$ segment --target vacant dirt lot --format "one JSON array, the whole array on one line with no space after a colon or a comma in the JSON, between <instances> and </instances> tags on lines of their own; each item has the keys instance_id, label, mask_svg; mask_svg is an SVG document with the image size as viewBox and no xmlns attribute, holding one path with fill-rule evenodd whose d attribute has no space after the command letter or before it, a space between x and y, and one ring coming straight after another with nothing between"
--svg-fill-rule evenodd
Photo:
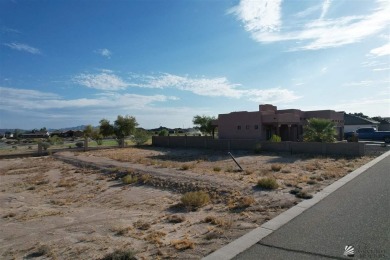
<instances>
[{"instance_id":1,"label":"vacant dirt lot","mask_svg":"<svg viewBox=\"0 0 390 260\"><path fill-rule=\"evenodd\" d=\"M300 201L291 191L311 195L369 161L371 157L355 158L329 158L267 154L233 153L245 171L237 171L238 168L226 153L212 151L146 148L124 148L80 153L64 152L48 157L0 160L0 259L16 259L39 256L43 259L98 259L115 250L131 248L139 259L175 258L180 259L199 259L265 222ZM181 206L180 199L183 193L196 190L204 190L212 197L209 204L195 211ZM257 186L258 179L274 178L279 186L275 189L269 190ZM132 184L123 184L120 176L129 175L138 180Z\"/></svg>"}]
</instances>

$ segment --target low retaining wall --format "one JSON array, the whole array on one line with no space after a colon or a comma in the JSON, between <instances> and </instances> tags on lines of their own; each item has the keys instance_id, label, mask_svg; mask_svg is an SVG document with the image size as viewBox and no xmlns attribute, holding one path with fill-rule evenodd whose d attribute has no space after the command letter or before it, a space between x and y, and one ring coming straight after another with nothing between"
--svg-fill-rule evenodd
<instances>
[{"instance_id":1,"label":"low retaining wall","mask_svg":"<svg viewBox=\"0 0 390 260\"><path fill-rule=\"evenodd\" d=\"M288 152L292 154L297 154L301 153L310 154L332 155L353 156L361 156L365 155L365 143L327 143L305 142L280 142L278 143L274 142L258 141L254 139L213 139L209 137L179 136L153 136L152 141L153 146L177 148L190 148L222 150L253 150L260 146L260 150L264 151L279 152Z\"/></svg>"}]
</instances>

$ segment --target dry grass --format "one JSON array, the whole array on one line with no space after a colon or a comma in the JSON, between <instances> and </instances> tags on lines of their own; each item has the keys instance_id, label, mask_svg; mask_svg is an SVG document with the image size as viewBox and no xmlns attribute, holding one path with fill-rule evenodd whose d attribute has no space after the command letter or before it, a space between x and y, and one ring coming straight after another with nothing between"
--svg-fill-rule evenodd
<instances>
[{"instance_id":1,"label":"dry grass","mask_svg":"<svg viewBox=\"0 0 390 260\"><path fill-rule=\"evenodd\" d=\"M257 183L257 186L264 189L277 189L279 186L275 178L270 177L266 177L266 178L259 179Z\"/></svg>"},{"instance_id":2,"label":"dry grass","mask_svg":"<svg viewBox=\"0 0 390 260\"><path fill-rule=\"evenodd\" d=\"M282 169L282 165L278 164L272 164L271 166L271 170L275 172L277 172L281 170Z\"/></svg>"},{"instance_id":3,"label":"dry grass","mask_svg":"<svg viewBox=\"0 0 390 260\"><path fill-rule=\"evenodd\" d=\"M68 188L76 186L78 183L76 179L74 178L70 178L66 179L62 179L57 183L57 187L63 187Z\"/></svg>"},{"instance_id":4,"label":"dry grass","mask_svg":"<svg viewBox=\"0 0 390 260\"><path fill-rule=\"evenodd\" d=\"M164 243L160 240L168 234L162 231L153 231L145 237L145 240L154 244L162 245Z\"/></svg>"},{"instance_id":5,"label":"dry grass","mask_svg":"<svg viewBox=\"0 0 390 260\"><path fill-rule=\"evenodd\" d=\"M151 224L143 220L139 220L137 221L132 225L136 228L142 230L146 230L150 229L151 225Z\"/></svg>"},{"instance_id":6,"label":"dry grass","mask_svg":"<svg viewBox=\"0 0 390 260\"><path fill-rule=\"evenodd\" d=\"M171 223L180 223L185 221L185 217L182 215L169 215L167 218L168 222Z\"/></svg>"},{"instance_id":7,"label":"dry grass","mask_svg":"<svg viewBox=\"0 0 390 260\"><path fill-rule=\"evenodd\" d=\"M195 247L195 243L187 238L183 238L185 239L173 240L171 241L171 245L175 247L178 250L194 249Z\"/></svg>"},{"instance_id":8,"label":"dry grass","mask_svg":"<svg viewBox=\"0 0 390 260\"><path fill-rule=\"evenodd\" d=\"M219 227L229 228L231 227L233 222L232 221L231 219L228 219L224 217L208 216L204 219L204 222L209 223L215 225Z\"/></svg>"},{"instance_id":9,"label":"dry grass","mask_svg":"<svg viewBox=\"0 0 390 260\"><path fill-rule=\"evenodd\" d=\"M125 184L133 184L138 182L138 178L139 177L135 176L129 174L127 175L122 178L122 182Z\"/></svg>"},{"instance_id":10,"label":"dry grass","mask_svg":"<svg viewBox=\"0 0 390 260\"><path fill-rule=\"evenodd\" d=\"M184 194L181 198L181 201L184 206L192 209L196 209L201 207L209 203L210 202L210 198L208 194L206 192L202 191L197 191L195 192L188 192Z\"/></svg>"},{"instance_id":11,"label":"dry grass","mask_svg":"<svg viewBox=\"0 0 390 260\"><path fill-rule=\"evenodd\" d=\"M118 236L125 236L132 230L134 229L130 226L114 226L114 227L110 229L113 232Z\"/></svg>"}]
</instances>

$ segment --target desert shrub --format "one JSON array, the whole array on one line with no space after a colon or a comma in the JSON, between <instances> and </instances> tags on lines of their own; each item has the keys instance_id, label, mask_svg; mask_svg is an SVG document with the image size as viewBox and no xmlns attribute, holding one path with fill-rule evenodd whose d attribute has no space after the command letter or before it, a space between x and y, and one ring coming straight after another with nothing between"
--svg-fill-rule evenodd
<instances>
[{"instance_id":1,"label":"desert shrub","mask_svg":"<svg viewBox=\"0 0 390 260\"><path fill-rule=\"evenodd\" d=\"M137 221L133 224L135 228L142 230L148 230L151 226L151 224L147 222L142 220L139 220Z\"/></svg>"},{"instance_id":2,"label":"desert shrub","mask_svg":"<svg viewBox=\"0 0 390 260\"><path fill-rule=\"evenodd\" d=\"M184 164L178 169L183 170L188 170L193 168L195 166L193 165L188 164Z\"/></svg>"},{"instance_id":3,"label":"desert shrub","mask_svg":"<svg viewBox=\"0 0 390 260\"><path fill-rule=\"evenodd\" d=\"M145 240L158 245L162 245L164 243L160 239L166 236L166 233L161 231L153 231L145 237Z\"/></svg>"},{"instance_id":4,"label":"desert shrub","mask_svg":"<svg viewBox=\"0 0 390 260\"><path fill-rule=\"evenodd\" d=\"M132 139L137 146L139 146L145 143L149 140L150 137L148 132L143 130L137 130L132 138Z\"/></svg>"},{"instance_id":5,"label":"desert shrub","mask_svg":"<svg viewBox=\"0 0 390 260\"><path fill-rule=\"evenodd\" d=\"M41 144L44 151L45 149L45 151L51 146L50 143L44 142L42 143Z\"/></svg>"},{"instance_id":6,"label":"desert shrub","mask_svg":"<svg viewBox=\"0 0 390 260\"><path fill-rule=\"evenodd\" d=\"M124 236L128 234L131 229L132 231L132 227L115 227L111 229L110 230L114 232L116 232L114 233L118 236Z\"/></svg>"},{"instance_id":7,"label":"desert shrub","mask_svg":"<svg viewBox=\"0 0 390 260\"><path fill-rule=\"evenodd\" d=\"M195 246L194 242L193 242L187 238L183 238L185 239L175 240L171 241L171 245L175 247L178 251L179 250L193 249Z\"/></svg>"},{"instance_id":8,"label":"desert shrub","mask_svg":"<svg viewBox=\"0 0 390 260\"><path fill-rule=\"evenodd\" d=\"M144 184L149 183L152 177L150 174L142 174L139 179L140 182Z\"/></svg>"},{"instance_id":9,"label":"desert shrub","mask_svg":"<svg viewBox=\"0 0 390 260\"><path fill-rule=\"evenodd\" d=\"M221 167L217 167L217 166L213 168L213 171L218 172L222 171L221 170Z\"/></svg>"},{"instance_id":10,"label":"desert shrub","mask_svg":"<svg viewBox=\"0 0 390 260\"><path fill-rule=\"evenodd\" d=\"M316 181L314 180L309 180L308 179L307 184L312 185L316 184Z\"/></svg>"},{"instance_id":11,"label":"desert shrub","mask_svg":"<svg viewBox=\"0 0 390 260\"><path fill-rule=\"evenodd\" d=\"M292 194L296 196L298 198L307 199L311 199L313 196L306 191L301 188L296 188L292 190L290 190L290 194Z\"/></svg>"},{"instance_id":12,"label":"desert shrub","mask_svg":"<svg viewBox=\"0 0 390 260\"><path fill-rule=\"evenodd\" d=\"M122 182L125 184L132 184L138 182L138 178L135 176L133 176L129 174L127 175L122 178Z\"/></svg>"},{"instance_id":13,"label":"desert shrub","mask_svg":"<svg viewBox=\"0 0 390 260\"><path fill-rule=\"evenodd\" d=\"M303 190L300 191L296 194L295 195L296 197L304 199L311 199L313 196L307 192Z\"/></svg>"},{"instance_id":14,"label":"desert shrub","mask_svg":"<svg viewBox=\"0 0 390 260\"><path fill-rule=\"evenodd\" d=\"M258 187L266 189L277 189L279 186L275 178L267 177L265 178L259 179L257 185Z\"/></svg>"},{"instance_id":15,"label":"desert shrub","mask_svg":"<svg viewBox=\"0 0 390 260\"><path fill-rule=\"evenodd\" d=\"M271 166L271 170L275 172L277 172L281 170L282 166L279 164L272 164Z\"/></svg>"},{"instance_id":16,"label":"desert shrub","mask_svg":"<svg viewBox=\"0 0 390 260\"><path fill-rule=\"evenodd\" d=\"M210 202L210 198L208 194L206 192L202 191L197 191L195 192L188 192L184 194L181 198L181 202L182 202L184 206L192 208L196 208L195 209L203 206L209 203Z\"/></svg>"},{"instance_id":17,"label":"desert shrub","mask_svg":"<svg viewBox=\"0 0 390 260\"><path fill-rule=\"evenodd\" d=\"M75 144L77 148L81 148L84 147L84 142L76 142L76 144Z\"/></svg>"},{"instance_id":18,"label":"desert shrub","mask_svg":"<svg viewBox=\"0 0 390 260\"><path fill-rule=\"evenodd\" d=\"M239 201L239 206L242 207L248 207L255 203L256 202L254 198L251 196L246 196L242 197Z\"/></svg>"},{"instance_id":19,"label":"desert shrub","mask_svg":"<svg viewBox=\"0 0 390 260\"><path fill-rule=\"evenodd\" d=\"M281 137L277 135L276 136L275 134L271 136L269 140L271 142L281 142Z\"/></svg>"},{"instance_id":20,"label":"desert shrub","mask_svg":"<svg viewBox=\"0 0 390 260\"><path fill-rule=\"evenodd\" d=\"M205 235L205 239L208 240L210 240L220 238L223 233L223 231L221 230L214 230L210 232L209 232Z\"/></svg>"},{"instance_id":21,"label":"desert shrub","mask_svg":"<svg viewBox=\"0 0 390 260\"><path fill-rule=\"evenodd\" d=\"M56 135L53 136L48 138L48 142L52 145L58 144L62 144L64 143L63 139L59 137Z\"/></svg>"},{"instance_id":22,"label":"desert shrub","mask_svg":"<svg viewBox=\"0 0 390 260\"><path fill-rule=\"evenodd\" d=\"M180 223L184 221L185 221L185 217L181 215L169 215L167 219L169 223Z\"/></svg>"},{"instance_id":23,"label":"desert shrub","mask_svg":"<svg viewBox=\"0 0 390 260\"><path fill-rule=\"evenodd\" d=\"M231 227L232 223L233 222L229 219L223 218L224 217L207 216L204 220L204 222L209 223L213 225L215 225L219 227Z\"/></svg>"},{"instance_id":24,"label":"desert shrub","mask_svg":"<svg viewBox=\"0 0 390 260\"><path fill-rule=\"evenodd\" d=\"M135 252L132 250L126 250L118 249L113 252L106 255L102 258L100 259L103 260L136 260L135 256Z\"/></svg>"}]
</instances>

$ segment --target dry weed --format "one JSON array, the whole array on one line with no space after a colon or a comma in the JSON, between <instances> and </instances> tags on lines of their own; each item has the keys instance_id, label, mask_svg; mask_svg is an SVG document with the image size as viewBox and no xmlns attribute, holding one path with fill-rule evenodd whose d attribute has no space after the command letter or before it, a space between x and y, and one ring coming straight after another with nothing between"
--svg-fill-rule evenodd
<instances>
[{"instance_id":1,"label":"dry weed","mask_svg":"<svg viewBox=\"0 0 390 260\"><path fill-rule=\"evenodd\" d=\"M151 224L143 220L139 220L137 221L132 225L136 228L142 230L148 230L151 226Z\"/></svg>"},{"instance_id":2,"label":"dry weed","mask_svg":"<svg viewBox=\"0 0 390 260\"><path fill-rule=\"evenodd\" d=\"M181 215L169 215L167 219L169 223L180 223L185 221L185 217Z\"/></svg>"},{"instance_id":3,"label":"dry weed","mask_svg":"<svg viewBox=\"0 0 390 260\"><path fill-rule=\"evenodd\" d=\"M232 225L232 221L231 219L227 219L223 217L209 216L207 216L204 220L204 222L209 223L215 225L219 227L230 228Z\"/></svg>"},{"instance_id":4,"label":"dry weed","mask_svg":"<svg viewBox=\"0 0 390 260\"><path fill-rule=\"evenodd\" d=\"M153 231L145 237L145 240L155 244L161 245L164 243L161 240L161 238L165 237L167 234L165 232L159 231Z\"/></svg>"},{"instance_id":5,"label":"dry weed","mask_svg":"<svg viewBox=\"0 0 390 260\"><path fill-rule=\"evenodd\" d=\"M194 249L195 247L195 243L187 238L183 238L185 239L173 240L171 241L171 245L175 247L178 250Z\"/></svg>"}]
</instances>

